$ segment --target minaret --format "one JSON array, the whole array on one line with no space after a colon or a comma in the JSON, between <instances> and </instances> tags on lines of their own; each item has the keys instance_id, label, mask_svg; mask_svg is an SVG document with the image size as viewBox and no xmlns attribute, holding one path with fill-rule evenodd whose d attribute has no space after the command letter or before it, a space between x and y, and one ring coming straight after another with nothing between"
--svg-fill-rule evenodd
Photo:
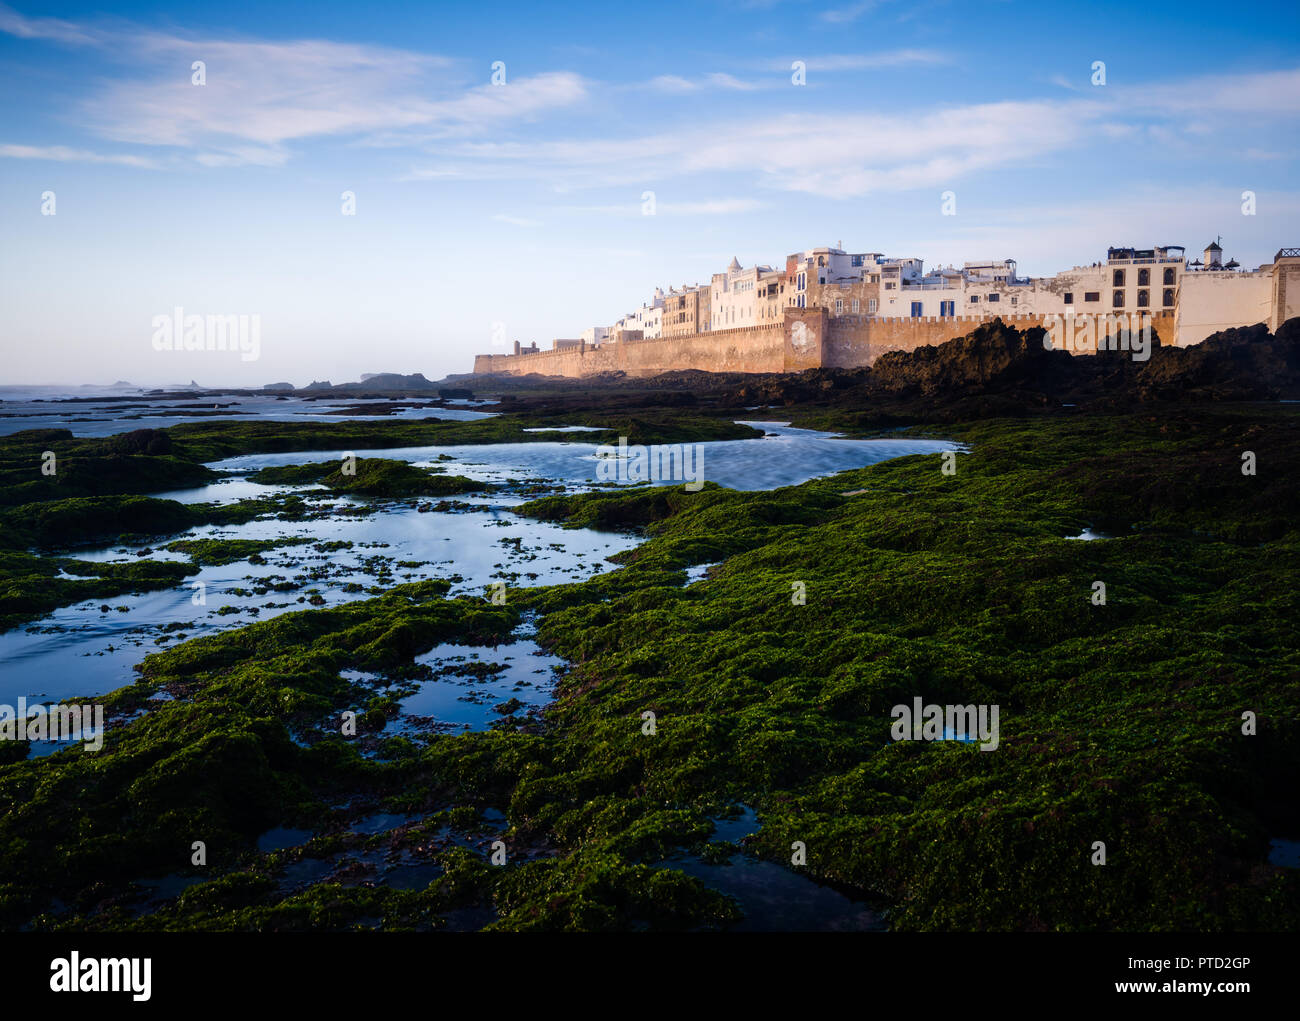
<instances>
[{"instance_id":1,"label":"minaret","mask_svg":"<svg viewBox=\"0 0 1300 1021\"><path fill-rule=\"evenodd\" d=\"M1221 237L1212 242L1204 249L1203 258L1204 268L1208 270L1211 269L1222 269L1222 249L1218 242Z\"/></svg>"}]
</instances>

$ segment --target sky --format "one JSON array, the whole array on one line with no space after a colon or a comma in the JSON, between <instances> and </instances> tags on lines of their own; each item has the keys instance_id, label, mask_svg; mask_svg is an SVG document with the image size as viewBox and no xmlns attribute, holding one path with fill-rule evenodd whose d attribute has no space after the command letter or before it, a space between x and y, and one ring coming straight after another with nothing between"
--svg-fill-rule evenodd
<instances>
[{"instance_id":1,"label":"sky","mask_svg":"<svg viewBox=\"0 0 1300 1021\"><path fill-rule=\"evenodd\" d=\"M472 369L473 356L605 325L649 300L654 288L706 282L731 260L781 266L787 254L821 245L923 259L927 268L978 259L1017 258L1021 274L1043 276L1104 258L1107 246L1187 245L1189 258L1221 235L1225 256L1251 268L1300 243L1300 25L1293 2L1080 3L698 0L688 3L261 3L0 4L0 385L103 383L237 385L352 381L369 372L422 372L431 379ZM167 350L158 328L179 307L184 315L257 316L257 351Z\"/></svg>"}]
</instances>

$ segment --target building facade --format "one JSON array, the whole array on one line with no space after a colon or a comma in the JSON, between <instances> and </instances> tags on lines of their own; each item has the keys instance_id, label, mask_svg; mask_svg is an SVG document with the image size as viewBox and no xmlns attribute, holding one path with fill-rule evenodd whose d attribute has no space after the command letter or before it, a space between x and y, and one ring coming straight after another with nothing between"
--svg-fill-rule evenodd
<instances>
[{"instance_id":1,"label":"building facade","mask_svg":"<svg viewBox=\"0 0 1300 1021\"><path fill-rule=\"evenodd\" d=\"M914 321L1042 320L1054 316L1151 314L1159 323L1162 343L1188 346L1224 329L1264 322L1272 329L1300 313L1300 249L1280 249L1272 262L1247 271L1234 260L1225 261L1218 239L1189 264L1183 246L1111 247L1103 260L1041 278L1020 277L1015 259L994 259L926 270L919 257L892 258L876 252L848 253L840 247L819 247L787 255L783 270L761 265L743 267L736 258L708 284L655 290L650 301L606 327L589 327L578 339L554 341L554 350L593 349L608 344L697 337L707 334L775 328L802 310L823 309L830 323ZM516 346L517 355L538 350Z\"/></svg>"}]
</instances>

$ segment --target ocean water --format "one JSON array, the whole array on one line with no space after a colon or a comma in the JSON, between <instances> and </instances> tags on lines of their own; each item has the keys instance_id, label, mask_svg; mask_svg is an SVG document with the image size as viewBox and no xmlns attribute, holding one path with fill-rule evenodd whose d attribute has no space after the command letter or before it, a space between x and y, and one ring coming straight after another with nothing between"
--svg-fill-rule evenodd
<instances>
[{"instance_id":1,"label":"ocean water","mask_svg":"<svg viewBox=\"0 0 1300 1021\"><path fill-rule=\"evenodd\" d=\"M171 396L166 399L149 398L142 388L0 387L0 436L37 428L69 428L78 436L100 437L141 428L161 428L183 422L225 420L337 421L343 418L361 420L408 420L412 419L471 420L489 417L496 413L473 410L473 402L455 401L456 407L411 407L387 415L331 414L339 409L387 404L388 400L265 394L225 394L198 396ZM423 405L437 397L435 391L430 398L407 398L404 403Z\"/></svg>"}]
</instances>

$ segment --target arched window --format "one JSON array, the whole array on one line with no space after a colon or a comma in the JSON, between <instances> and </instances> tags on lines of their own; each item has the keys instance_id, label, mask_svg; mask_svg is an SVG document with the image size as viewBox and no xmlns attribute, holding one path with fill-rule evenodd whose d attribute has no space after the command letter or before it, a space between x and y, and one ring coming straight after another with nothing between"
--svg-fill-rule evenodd
<instances>
[{"instance_id":1,"label":"arched window","mask_svg":"<svg viewBox=\"0 0 1300 1021\"><path fill-rule=\"evenodd\" d=\"M1171 285L1175 283L1175 272L1173 268L1167 268L1164 270L1163 281L1164 285Z\"/></svg>"},{"instance_id":2,"label":"arched window","mask_svg":"<svg viewBox=\"0 0 1300 1021\"><path fill-rule=\"evenodd\" d=\"M1113 307L1118 308L1122 308L1124 305L1124 290L1115 290L1113 293Z\"/></svg>"},{"instance_id":3,"label":"arched window","mask_svg":"<svg viewBox=\"0 0 1300 1021\"><path fill-rule=\"evenodd\" d=\"M1163 292L1163 305L1166 307L1172 307L1174 304L1174 288L1165 288Z\"/></svg>"},{"instance_id":4,"label":"arched window","mask_svg":"<svg viewBox=\"0 0 1300 1021\"><path fill-rule=\"evenodd\" d=\"M1150 275L1148 269L1143 268L1139 270L1138 283L1139 287L1144 287L1149 286L1149 279Z\"/></svg>"},{"instance_id":5,"label":"arched window","mask_svg":"<svg viewBox=\"0 0 1300 1021\"><path fill-rule=\"evenodd\" d=\"M1124 287L1124 271L1119 269L1113 271L1113 287Z\"/></svg>"},{"instance_id":6,"label":"arched window","mask_svg":"<svg viewBox=\"0 0 1300 1021\"><path fill-rule=\"evenodd\" d=\"M1144 289L1138 291L1137 298L1137 305L1141 308L1149 307L1149 292Z\"/></svg>"}]
</instances>

